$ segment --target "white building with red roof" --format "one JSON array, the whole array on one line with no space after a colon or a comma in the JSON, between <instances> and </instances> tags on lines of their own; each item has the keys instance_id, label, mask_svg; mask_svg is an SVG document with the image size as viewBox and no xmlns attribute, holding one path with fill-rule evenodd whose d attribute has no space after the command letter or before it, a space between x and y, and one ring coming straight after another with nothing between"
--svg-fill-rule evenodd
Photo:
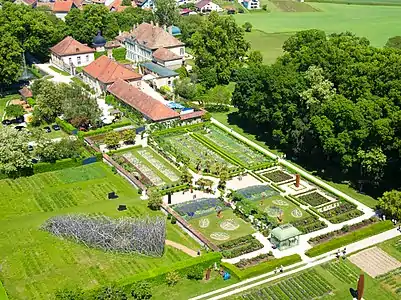
<instances>
[{"instance_id":1,"label":"white building with red roof","mask_svg":"<svg viewBox=\"0 0 401 300\"><path fill-rule=\"evenodd\" d=\"M119 79L123 80L138 87L141 85L141 80L142 76L134 71L130 68L119 63L113 60L108 57L103 55L84 68L82 71L82 75L84 82L90 86L99 94L106 91L109 86Z\"/></svg>"},{"instance_id":2,"label":"white building with red roof","mask_svg":"<svg viewBox=\"0 0 401 300\"><path fill-rule=\"evenodd\" d=\"M68 36L60 42L51 48L50 47L51 57L51 63L55 65L55 66L72 74L75 74L75 67L83 67L88 65L94 61L94 54L95 50L92 48L79 42L70 36Z\"/></svg>"}]
</instances>

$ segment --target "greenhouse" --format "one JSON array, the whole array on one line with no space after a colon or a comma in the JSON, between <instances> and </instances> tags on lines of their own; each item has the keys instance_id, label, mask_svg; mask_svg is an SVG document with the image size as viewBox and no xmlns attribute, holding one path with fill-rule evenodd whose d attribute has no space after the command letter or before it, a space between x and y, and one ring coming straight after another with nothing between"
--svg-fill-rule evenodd
<instances>
[{"instance_id":1,"label":"greenhouse","mask_svg":"<svg viewBox=\"0 0 401 300\"><path fill-rule=\"evenodd\" d=\"M271 235L271 240L270 240L273 245L280 250L284 250L298 245L299 243L299 237L302 233L296 228L290 224L286 224L278 227L272 230Z\"/></svg>"}]
</instances>

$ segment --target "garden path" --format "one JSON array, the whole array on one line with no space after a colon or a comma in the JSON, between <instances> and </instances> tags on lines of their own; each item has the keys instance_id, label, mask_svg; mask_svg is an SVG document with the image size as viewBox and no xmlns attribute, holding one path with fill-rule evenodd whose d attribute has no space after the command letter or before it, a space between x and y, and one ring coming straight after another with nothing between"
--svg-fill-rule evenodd
<instances>
[{"instance_id":1,"label":"garden path","mask_svg":"<svg viewBox=\"0 0 401 300\"><path fill-rule=\"evenodd\" d=\"M236 284L201 295L190 299L191 300L196 300L205 299L214 300L226 298L258 286L278 279L313 267L327 262L334 259L337 249L309 259L311 260L306 265L302 262L285 267L284 270L289 269L291 270L276 275L273 271L242 281ZM366 248L383 242L397 236L401 236L401 233L395 228L346 246L348 254L356 252ZM214 295L217 296L210 297Z\"/></svg>"},{"instance_id":2,"label":"garden path","mask_svg":"<svg viewBox=\"0 0 401 300\"><path fill-rule=\"evenodd\" d=\"M182 251L192 257L194 257L198 256L196 251L193 250L183 245L170 240L166 240L165 243L167 245L175 248Z\"/></svg>"},{"instance_id":3,"label":"garden path","mask_svg":"<svg viewBox=\"0 0 401 300\"><path fill-rule=\"evenodd\" d=\"M59 73L55 71L50 68L51 64L47 63L45 64L35 64L35 66L44 72L52 76L51 81L65 83L70 83L71 81L72 76L66 76Z\"/></svg>"}]
</instances>

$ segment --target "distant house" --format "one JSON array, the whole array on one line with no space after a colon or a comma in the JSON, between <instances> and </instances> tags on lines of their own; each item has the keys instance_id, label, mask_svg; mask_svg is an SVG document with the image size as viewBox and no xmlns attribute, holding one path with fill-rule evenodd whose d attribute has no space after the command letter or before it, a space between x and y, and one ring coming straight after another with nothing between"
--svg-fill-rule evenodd
<instances>
[{"instance_id":1,"label":"distant house","mask_svg":"<svg viewBox=\"0 0 401 300\"><path fill-rule=\"evenodd\" d=\"M143 75L144 73L143 79L151 84L155 88L159 89L163 86L167 86L173 89L173 85L174 79L178 78L179 74L176 72L160 65L153 62L145 62L140 65Z\"/></svg>"},{"instance_id":2,"label":"distant house","mask_svg":"<svg viewBox=\"0 0 401 300\"><path fill-rule=\"evenodd\" d=\"M33 93L32 92L28 87L24 86L23 88L19 90L19 94L20 94L22 99L25 101L27 101L28 98L32 98L33 97Z\"/></svg>"},{"instance_id":3,"label":"distant house","mask_svg":"<svg viewBox=\"0 0 401 300\"><path fill-rule=\"evenodd\" d=\"M139 87L141 84L141 80L142 76L131 69L103 55L84 68L82 72L82 76L84 81L99 94L106 91L108 87L119 79L121 79L129 83L134 84Z\"/></svg>"},{"instance_id":4,"label":"distant house","mask_svg":"<svg viewBox=\"0 0 401 300\"><path fill-rule=\"evenodd\" d=\"M136 6L141 8L144 9L153 9L154 5L154 0L135 0L135 2Z\"/></svg>"},{"instance_id":5,"label":"distant house","mask_svg":"<svg viewBox=\"0 0 401 300\"><path fill-rule=\"evenodd\" d=\"M95 50L81 43L69 36L68 36L60 42L51 48L50 47L51 57L51 63L59 68L68 72L71 74L75 75L75 67L81 67L86 66L94 61L94 54Z\"/></svg>"},{"instance_id":6,"label":"distant house","mask_svg":"<svg viewBox=\"0 0 401 300\"><path fill-rule=\"evenodd\" d=\"M249 10L254 9L260 9L260 4L259 0L242 0L242 2L241 2L243 6Z\"/></svg>"},{"instance_id":7,"label":"distant house","mask_svg":"<svg viewBox=\"0 0 401 300\"><path fill-rule=\"evenodd\" d=\"M141 91L138 87L134 86L123 80L119 79L107 88L108 92L113 95L119 100L142 114L145 119L155 122L161 122L180 118L179 117L179 114L159 101L153 98L147 94Z\"/></svg>"},{"instance_id":8,"label":"distant house","mask_svg":"<svg viewBox=\"0 0 401 300\"><path fill-rule=\"evenodd\" d=\"M122 4L123 0L114 0L109 6L108 4L108 9L113 12L113 11L120 12L124 10L130 6L123 6ZM131 6L133 7L137 7L135 1L131 1Z\"/></svg>"},{"instance_id":9,"label":"distant house","mask_svg":"<svg viewBox=\"0 0 401 300\"><path fill-rule=\"evenodd\" d=\"M201 0L195 4L196 9L201 12L204 13L210 12L213 11L220 12L224 10L218 5L209 0Z\"/></svg>"},{"instance_id":10,"label":"distant house","mask_svg":"<svg viewBox=\"0 0 401 300\"><path fill-rule=\"evenodd\" d=\"M129 36L124 38L124 44L127 50L126 58L136 63L151 61L155 58L153 55L160 47L165 49L158 52L163 52L164 57L174 58L176 64L180 59L182 64L185 54L185 44L172 35L172 32L167 32L167 29L148 23L143 23L136 27L130 32ZM170 63L162 65L171 65ZM170 26L170 31L173 29Z\"/></svg>"},{"instance_id":11,"label":"distant house","mask_svg":"<svg viewBox=\"0 0 401 300\"><path fill-rule=\"evenodd\" d=\"M192 11L192 10L188 8L185 8L180 10L180 15L183 16L189 16Z\"/></svg>"},{"instance_id":12,"label":"distant house","mask_svg":"<svg viewBox=\"0 0 401 300\"><path fill-rule=\"evenodd\" d=\"M66 15L69 13L72 8L77 8L77 5L71 0L56 0L53 5L52 10L52 11L56 16L58 18L64 20Z\"/></svg>"},{"instance_id":13,"label":"distant house","mask_svg":"<svg viewBox=\"0 0 401 300\"><path fill-rule=\"evenodd\" d=\"M15 0L14 4L20 4L32 7L33 8L35 8L37 6L38 2L38 0Z\"/></svg>"}]
</instances>

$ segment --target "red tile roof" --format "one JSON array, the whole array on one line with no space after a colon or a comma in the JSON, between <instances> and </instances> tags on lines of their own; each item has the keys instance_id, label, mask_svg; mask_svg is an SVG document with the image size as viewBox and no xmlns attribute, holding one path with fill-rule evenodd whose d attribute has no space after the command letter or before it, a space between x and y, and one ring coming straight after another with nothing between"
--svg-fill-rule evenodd
<instances>
[{"instance_id":1,"label":"red tile roof","mask_svg":"<svg viewBox=\"0 0 401 300\"><path fill-rule=\"evenodd\" d=\"M150 49L167 48L181 46L185 45L172 35L160 27L152 25L148 23L142 23L136 28L132 31L130 36L138 41L138 43L143 45Z\"/></svg>"},{"instance_id":2,"label":"red tile roof","mask_svg":"<svg viewBox=\"0 0 401 300\"><path fill-rule=\"evenodd\" d=\"M32 91L28 88L25 85L23 88L19 90L19 93L25 98L29 98L33 97Z\"/></svg>"},{"instance_id":3,"label":"red tile roof","mask_svg":"<svg viewBox=\"0 0 401 300\"><path fill-rule=\"evenodd\" d=\"M168 61L180 59L182 58L173 52L165 48L160 48L153 52L153 57L162 61Z\"/></svg>"},{"instance_id":4,"label":"red tile roof","mask_svg":"<svg viewBox=\"0 0 401 300\"><path fill-rule=\"evenodd\" d=\"M23 0L24 3L28 5L32 6L36 3L37 3L38 0Z\"/></svg>"},{"instance_id":5,"label":"red tile roof","mask_svg":"<svg viewBox=\"0 0 401 300\"><path fill-rule=\"evenodd\" d=\"M202 0L198 2L197 2L195 6L197 7L195 8L201 9L212 1L208 0Z\"/></svg>"},{"instance_id":6,"label":"red tile roof","mask_svg":"<svg viewBox=\"0 0 401 300\"><path fill-rule=\"evenodd\" d=\"M109 92L122 101L143 114L146 117L154 121L161 121L180 117L179 114L166 106L159 101L151 97L140 90L136 87L122 80L118 80L108 88Z\"/></svg>"},{"instance_id":7,"label":"red tile roof","mask_svg":"<svg viewBox=\"0 0 401 300\"><path fill-rule=\"evenodd\" d=\"M124 10L130 6L123 6L122 4L123 0L116 0L112 2L108 7L109 10L113 10L119 12L123 11ZM137 7L136 3L133 0L132 3L131 7Z\"/></svg>"},{"instance_id":8,"label":"red tile roof","mask_svg":"<svg viewBox=\"0 0 401 300\"><path fill-rule=\"evenodd\" d=\"M60 56L73 55L80 54L91 53L95 52L95 50L77 41L68 35L66 38L65 38L60 42L54 46L50 48L50 51Z\"/></svg>"},{"instance_id":9,"label":"red tile roof","mask_svg":"<svg viewBox=\"0 0 401 300\"><path fill-rule=\"evenodd\" d=\"M53 12L58 13L56 12L63 13L67 13L71 10L73 3L73 1L71 0L59 0L55 2L52 9Z\"/></svg>"},{"instance_id":10,"label":"red tile roof","mask_svg":"<svg viewBox=\"0 0 401 300\"><path fill-rule=\"evenodd\" d=\"M188 113L180 115L180 120L186 120L194 118L197 118L203 116L206 112L203 110L199 110L201 111L195 111L191 113Z\"/></svg>"},{"instance_id":11,"label":"red tile roof","mask_svg":"<svg viewBox=\"0 0 401 300\"><path fill-rule=\"evenodd\" d=\"M88 74L92 77L98 80L103 83L108 84L114 83L117 79L128 80L128 81L140 79L143 77L139 74L112 60L106 56L103 55L91 63L83 69L83 72Z\"/></svg>"}]
</instances>

